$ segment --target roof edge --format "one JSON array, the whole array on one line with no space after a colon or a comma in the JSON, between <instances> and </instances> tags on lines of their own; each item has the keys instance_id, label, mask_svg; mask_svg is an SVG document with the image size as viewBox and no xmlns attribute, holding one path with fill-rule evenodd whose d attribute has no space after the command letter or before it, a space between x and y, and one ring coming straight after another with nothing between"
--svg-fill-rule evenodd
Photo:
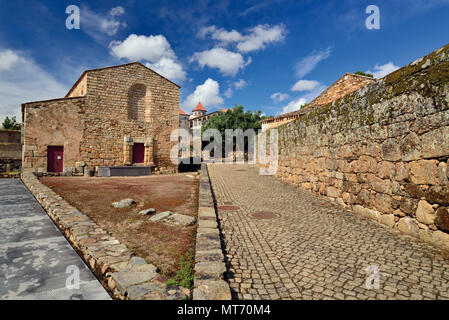
<instances>
[{"instance_id":1,"label":"roof edge","mask_svg":"<svg viewBox=\"0 0 449 320\"><path fill-rule=\"evenodd\" d=\"M373 77L370 77L358 74L352 73L346 72L348 73L343 74L345 75L349 75L357 77L359 77L369 80L376 81L377 79Z\"/></svg>"},{"instance_id":2,"label":"roof edge","mask_svg":"<svg viewBox=\"0 0 449 320\"><path fill-rule=\"evenodd\" d=\"M22 103L22 106L30 105L31 104L38 103L51 102L64 100L79 99L85 98L85 96L80 96L76 97L68 97L58 98L43 100L34 101L30 102Z\"/></svg>"},{"instance_id":3,"label":"roof edge","mask_svg":"<svg viewBox=\"0 0 449 320\"><path fill-rule=\"evenodd\" d=\"M163 76L159 73L146 66L140 62L138 61L134 61L136 62L133 62L117 65L99 68L85 70L78 79L65 96L66 98L73 92L74 88L78 85L81 80L87 73L92 72L105 70L115 68L126 66L136 64L140 65L156 74L162 78L168 81L173 84L179 88L181 88L181 86Z\"/></svg>"},{"instance_id":4,"label":"roof edge","mask_svg":"<svg viewBox=\"0 0 449 320\"><path fill-rule=\"evenodd\" d=\"M283 114L261 121L261 123L268 123L273 122L279 119L287 118L292 117L297 115L301 115L301 110L302 110L304 114L306 111L302 109L308 107L306 106L311 104L325 92L328 90L346 76L348 75L356 77L359 77L367 80L371 80L372 82L376 82L378 79L352 73L347 72L344 74L323 91L320 95L310 102L307 105L300 109L289 113ZM322 106L323 105L318 105L313 108ZM355 91L357 91L361 89L360 87L359 89Z\"/></svg>"},{"instance_id":5,"label":"roof edge","mask_svg":"<svg viewBox=\"0 0 449 320\"><path fill-rule=\"evenodd\" d=\"M78 96L80 97L69 97L59 98L44 100L30 102L24 103L21 104L21 108L22 116L26 106L31 105L29 104L42 103L53 102L67 100L85 99L87 97L83 96ZM23 119L22 120L23 122Z\"/></svg>"}]
</instances>

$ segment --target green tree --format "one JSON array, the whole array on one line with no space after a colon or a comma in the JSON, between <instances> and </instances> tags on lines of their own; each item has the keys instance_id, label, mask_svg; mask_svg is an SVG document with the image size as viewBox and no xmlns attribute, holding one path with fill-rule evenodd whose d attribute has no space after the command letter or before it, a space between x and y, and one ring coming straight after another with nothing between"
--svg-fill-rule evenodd
<instances>
[{"instance_id":1,"label":"green tree","mask_svg":"<svg viewBox=\"0 0 449 320\"><path fill-rule=\"evenodd\" d=\"M244 132L248 129L252 129L257 130L261 129L261 121L268 118L262 115L261 111L257 111L253 112L249 111L244 112L244 107L241 105L236 106L232 109L228 110L225 112L219 113L211 117L207 122L202 128L202 132L208 129L215 129L219 130L222 134L224 140L225 130L228 129L242 129Z\"/></svg>"},{"instance_id":2,"label":"green tree","mask_svg":"<svg viewBox=\"0 0 449 320\"><path fill-rule=\"evenodd\" d=\"M364 76L372 78L373 78L375 77L371 74L360 71L356 71L358 72L355 72L355 74Z\"/></svg>"},{"instance_id":3,"label":"green tree","mask_svg":"<svg viewBox=\"0 0 449 320\"><path fill-rule=\"evenodd\" d=\"M11 119L7 116L4 120L2 124L3 129L10 130L21 130L21 124L17 122L16 118L14 115Z\"/></svg>"},{"instance_id":4,"label":"green tree","mask_svg":"<svg viewBox=\"0 0 449 320\"><path fill-rule=\"evenodd\" d=\"M253 112L249 111L244 112L244 107L241 105L237 105L232 109L228 110L225 112L219 113L211 117L203 127L202 125L202 133L209 129L216 129L221 133L222 137L222 150L224 156L225 152L225 130L228 129L237 130L235 129L240 129L244 132L249 129L254 129L257 133L260 128L261 130L261 121L267 119L267 117L262 115L261 111L257 111ZM244 141L244 147L246 151L248 147L248 141L246 138ZM207 142L203 142L203 147L209 143ZM233 144L235 149L236 143L235 138Z\"/></svg>"}]
</instances>

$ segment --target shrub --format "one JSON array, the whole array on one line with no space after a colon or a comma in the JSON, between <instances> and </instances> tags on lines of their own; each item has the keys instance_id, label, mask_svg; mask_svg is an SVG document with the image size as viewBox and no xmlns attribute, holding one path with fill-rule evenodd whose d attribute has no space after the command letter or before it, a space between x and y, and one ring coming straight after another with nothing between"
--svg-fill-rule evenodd
<instances>
[{"instance_id":1,"label":"shrub","mask_svg":"<svg viewBox=\"0 0 449 320\"><path fill-rule=\"evenodd\" d=\"M174 277L166 282L167 285L176 285L184 287L190 289L193 285L194 275L193 277L194 272L193 267L193 254L187 251L184 255L180 256L179 264L179 268Z\"/></svg>"}]
</instances>

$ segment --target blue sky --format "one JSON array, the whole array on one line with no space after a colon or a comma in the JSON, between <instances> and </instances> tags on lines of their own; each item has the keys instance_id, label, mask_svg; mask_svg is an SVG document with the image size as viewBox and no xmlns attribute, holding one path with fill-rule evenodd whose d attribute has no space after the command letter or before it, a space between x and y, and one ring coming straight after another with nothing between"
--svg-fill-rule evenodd
<instances>
[{"instance_id":1,"label":"blue sky","mask_svg":"<svg viewBox=\"0 0 449 320\"><path fill-rule=\"evenodd\" d=\"M64 1L0 0L0 120L7 115L20 115L20 103L30 101L63 97L84 70L120 64L138 60L181 85L181 108L189 113L199 99L209 111L241 104L251 110L260 110L269 116L298 109L300 105L312 99L346 72L369 71L380 77L449 43L449 0L392 0L370 1L358 0L320 1L316 0L176 1ZM65 12L68 5L77 5L80 9L81 24L79 30L68 30L65 23L68 16ZM368 30L364 23L369 14L364 13L368 5L377 5L380 10L380 30Z\"/></svg>"}]
</instances>

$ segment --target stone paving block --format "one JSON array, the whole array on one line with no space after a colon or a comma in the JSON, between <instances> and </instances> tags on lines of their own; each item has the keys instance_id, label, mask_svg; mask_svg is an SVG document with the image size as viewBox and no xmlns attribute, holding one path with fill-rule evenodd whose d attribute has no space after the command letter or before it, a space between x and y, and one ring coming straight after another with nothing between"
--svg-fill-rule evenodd
<instances>
[{"instance_id":1,"label":"stone paving block","mask_svg":"<svg viewBox=\"0 0 449 320\"><path fill-rule=\"evenodd\" d=\"M151 209L146 209L139 212L139 215L145 216L150 215L156 213L156 210L153 208L149 208Z\"/></svg>"},{"instance_id":2,"label":"stone paving block","mask_svg":"<svg viewBox=\"0 0 449 320\"><path fill-rule=\"evenodd\" d=\"M163 289L161 286L154 283L148 282L150 283L145 283L128 287L126 291L129 298L135 300L136 300L140 299L146 295L148 295L158 293L162 294Z\"/></svg>"},{"instance_id":3,"label":"stone paving block","mask_svg":"<svg viewBox=\"0 0 449 320\"><path fill-rule=\"evenodd\" d=\"M124 292L128 289L127 288L137 284L140 284L149 281L153 279L158 275L155 271L152 272L114 272L111 277L113 278L117 287L120 290Z\"/></svg>"},{"instance_id":4,"label":"stone paving block","mask_svg":"<svg viewBox=\"0 0 449 320\"><path fill-rule=\"evenodd\" d=\"M195 271L195 281L204 280L222 280L226 271L225 265L222 261L218 260L219 261L207 261L197 262L194 269Z\"/></svg>"},{"instance_id":5,"label":"stone paving block","mask_svg":"<svg viewBox=\"0 0 449 320\"><path fill-rule=\"evenodd\" d=\"M151 293L147 294L140 299L143 300L185 300L190 296L181 287L173 286L165 286L162 290L158 291L159 290L152 291Z\"/></svg>"},{"instance_id":6,"label":"stone paving block","mask_svg":"<svg viewBox=\"0 0 449 320\"><path fill-rule=\"evenodd\" d=\"M201 236L203 235L218 234L219 236L219 232L218 228L200 228L200 226L197 230L197 235Z\"/></svg>"},{"instance_id":7,"label":"stone paving block","mask_svg":"<svg viewBox=\"0 0 449 320\"><path fill-rule=\"evenodd\" d=\"M231 299L230 287L228 283L222 280L226 271L226 267L221 246L220 230L218 229L217 216L215 211L208 171L207 164L203 164L201 168L200 181L200 187L198 217L197 239L196 240L195 266L193 300L215 300L222 299L227 300Z\"/></svg>"},{"instance_id":8,"label":"stone paving block","mask_svg":"<svg viewBox=\"0 0 449 320\"><path fill-rule=\"evenodd\" d=\"M198 283L193 291L193 300L231 300L231 295L230 291L229 286L224 280L220 280L218 281L202 281Z\"/></svg>"},{"instance_id":9,"label":"stone paving block","mask_svg":"<svg viewBox=\"0 0 449 320\"><path fill-rule=\"evenodd\" d=\"M199 217L203 217L203 216L216 218L216 214L214 208L206 207L200 207L198 211L198 215Z\"/></svg>"},{"instance_id":10,"label":"stone paving block","mask_svg":"<svg viewBox=\"0 0 449 320\"><path fill-rule=\"evenodd\" d=\"M155 215L150 218L150 221L154 222L158 222L167 218L173 214L172 212L168 211L164 212L162 212Z\"/></svg>"},{"instance_id":11,"label":"stone paving block","mask_svg":"<svg viewBox=\"0 0 449 320\"><path fill-rule=\"evenodd\" d=\"M125 208L129 207L134 204L135 204L135 201L132 199L128 198L117 202L112 203L111 205L115 208Z\"/></svg>"},{"instance_id":12,"label":"stone paving block","mask_svg":"<svg viewBox=\"0 0 449 320\"><path fill-rule=\"evenodd\" d=\"M420 240L402 235L392 229L389 222L387 227L337 206L322 206L323 199L309 192L286 183L271 176L261 176L257 167L250 165L229 165L209 164L209 173L215 198L226 251L228 265L225 278L234 290L233 298L250 299L257 297L264 299L388 299L447 299L449 272L449 262L441 251ZM380 290L371 290L365 286L367 266L377 266L380 272ZM273 219L258 219L253 216L254 212L276 213ZM240 210L228 211L218 209L230 203L239 206ZM208 246L207 238L200 236L196 249ZM362 214L369 216L375 212L363 210ZM400 283L405 279L411 282L404 285Z\"/></svg>"},{"instance_id":13,"label":"stone paving block","mask_svg":"<svg viewBox=\"0 0 449 320\"><path fill-rule=\"evenodd\" d=\"M224 261L224 257L221 249L214 249L216 250L198 251L195 254L195 261L198 262L204 262L208 261L213 262L222 262Z\"/></svg>"},{"instance_id":14,"label":"stone paving block","mask_svg":"<svg viewBox=\"0 0 449 320\"><path fill-rule=\"evenodd\" d=\"M195 224L196 220L196 218L191 216L183 215L175 213L165 219L164 222L176 225L183 227L191 226L191 225Z\"/></svg>"},{"instance_id":15,"label":"stone paving block","mask_svg":"<svg viewBox=\"0 0 449 320\"><path fill-rule=\"evenodd\" d=\"M212 220L199 220L198 223L199 228L217 228L217 222Z\"/></svg>"}]
</instances>

